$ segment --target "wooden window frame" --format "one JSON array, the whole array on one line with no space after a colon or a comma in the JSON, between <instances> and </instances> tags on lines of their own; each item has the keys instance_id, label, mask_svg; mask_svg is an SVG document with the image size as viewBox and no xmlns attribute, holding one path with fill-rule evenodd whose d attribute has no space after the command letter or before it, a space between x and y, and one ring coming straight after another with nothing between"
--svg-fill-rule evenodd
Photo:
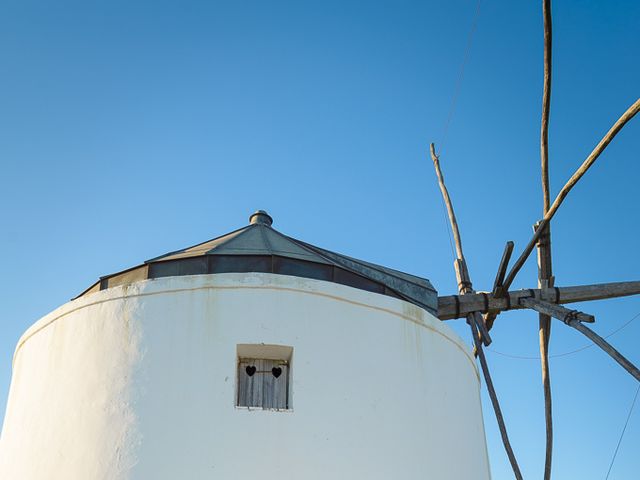
<instances>
[{"instance_id":1,"label":"wooden window frame","mask_svg":"<svg viewBox=\"0 0 640 480\"><path fill-rule=\"evenodd\" d=\"M247 409L283 411L292 410L291 393L291 380L292 376L291 361L293 354L293 348L289 346L257 344L239 344L237 348L236 361L236 381L235 404L236 408Z\"/></svg>"}]
</instances>

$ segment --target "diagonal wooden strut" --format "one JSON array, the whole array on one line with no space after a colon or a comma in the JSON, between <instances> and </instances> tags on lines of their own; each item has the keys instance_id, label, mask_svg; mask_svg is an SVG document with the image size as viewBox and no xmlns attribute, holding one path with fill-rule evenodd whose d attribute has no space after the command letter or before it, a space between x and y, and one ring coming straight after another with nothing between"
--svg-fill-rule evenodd
<instances>
[{"instance_id":1,"label":"diagonal wooden strut","mask_svg":"<svg viewBox=\"0 0 640 480\"><path fill-rule=\"evenodd\" d=\"M476 311L467 313L467 322L470 327L474 344L480 363L488 393L493 407L504 447L517 480L522 480L522 475L509 440L504 420L483 350L483 342L490 342L488 331L480 314ZM449 195L435 150L433 142L430 146L430 151L442 195L446 205L456 245L457 258L454 263L458 285L458 289L462 297L476 293L473 289L463 252L459 230L452 203Z\"/></svg>"},{"instance_id":2,"label":"diagonal wooden strut","mask_svg":"<svg viewBox=\"0 0 640 480\"><path fill-rule=\"evenodd\" d=\"M520 270L533 250L544 231L544 229L553 217L566 197L573 188L595 162L600 155L619 132L640 110L640 98L633 103L615 123L590 154L567 182L561 190L540 223L540 226L522 252L507 275L504 284L505 289L509 288Z\"/></svg>"},{"instance_id":3,"label":"diagonal wooden strut","mask_svg":"<svg viewBox=\"0 0 640 480\"><path fill-rule=\"evenodd\" d=\"M640 382L640 370L631 362L599 335L584 325L580 319L583 314L574 310L570 310L560 306L550 304L531 298L522 298L519 302L524 306L535 310L539 312L545 312L569 325L585 335L608 354L635 378ZM587 315L587 318L593 319L593 316Z\"/></svg>"},{"instance_id":4,"label":"diagonal wooden strut","mask_svg":"<svg viewBox=\"0 0 640 480\"><path fill-rule=\"evenodd\" d=\"M603 350L608 354L626 370L638 381L640 382L640 370L614 348L600 336L584 325L576 319L570 319L567 324L582 333L590 339Z\"/></svg>"},{"instance_id":5,"label":"diagonal wooden strut","mask_svg":"<svg viewBox=\"0 0 640 480\"><path fill-rule=\"evenodd\" d=\"M527 308L533 309L539 313L561 320L566 323L566 319L574 318L580 322L593 323L595 322L595 317L576 310L571 310L556 304L554 304L528 297L526 298L521 298L519 302L521 304Z\"/></svg>"},{"instance_id":6,"label":"diagonal wooden strut","mask_svg":"<svg viewBox=\"0 0 640 480\"><path fill-rule=\"evenodd\" d=\"M514 242L508 241L505 246L502 258L501 258L492 291L492 297L502 297L506 294L506 290L503 285L508 266L514 247ZM496 318L500 311L491 311L484 314L483 318L488 331L491 329Z\"/></svg>"},{"instance_id":7,"label":"diagonal wooden strut","mask_svg":"<svg viewBox=\"0 0 640 480\"><path fill-rule=\"evenodd\" d=\"M509 261L511 257L514 247L514 242L508 241L505 246L504 252L500 262L494 283L492 291L492 295L498 297L502 296L504 292L503 285L504 279L508 266Z\"/></svg>"},{"instance_id":8,"label":"diagonal wooden strut","mask_svg":"<svg viewBox=\"0 0 640 480\"><path fill-rule=\"evenodd\" d=\"M640 110L640 97L628 108L614 124L600 141L581 165L563 187L549 208L545 211L544 218L539 222L534 234L516 261L507 274L502 286L504 291L508 290L515 278L538 243L541 236L545 233L547 226L569 193L595 162L606 148L620 131ZM485 315L485 321L489 331L492 327L497 315L496 311Z\"/></svg>"}]
</instances>

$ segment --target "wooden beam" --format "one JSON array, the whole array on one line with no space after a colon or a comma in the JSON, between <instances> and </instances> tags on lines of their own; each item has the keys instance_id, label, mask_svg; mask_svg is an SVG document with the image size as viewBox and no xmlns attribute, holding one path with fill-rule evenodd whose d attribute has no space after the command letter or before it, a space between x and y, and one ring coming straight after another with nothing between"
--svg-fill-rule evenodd
<instances>
[{"instance_id":1,"label":"wooden beam","mask_svg":"<svg viewBox=\"0 0 640 480\"><path fill-rule=\"evenodd\" d=\"M505 295L506 291L503 284L510 259L513 252L514 242L508 241L505 247L498 269L491 294L495 297L502 297ZM483 315L484 322L487 327L490 331L497 316L501 312L494 310Z\"/></svg>"},{"instance_id":2,"label":"wooden beam","mask_svg":"<svg viewBox=\"0 0 640 480\"><path fill-rule=\"evenodd\" d=\"M640 294L640 281L632 281L579 286L557 287L542 289L533 289L510 291L503 297L497 298L487 291L473 294L444 296L438 297L438 319L447 320L458 318L465 318L469 312L480 312L484 313L497 312L525 308L519 303L520 299L528 297L546 301L550 303L563 304L629 296Z\"/></svg>"},{"instance_id":3,"label":"wooden beam","mask_svg":"<svg viewBox=\"0 0 640 480\"><path fill-rule=\"evenodd\" d=\"M527 308L529 308L541 313L560 320L564 322L568 319L574 318L581 322L591 323L595 322L595 316L587 314L575 310L571 310L556 304L549 303L544 301L538 300L531 298L520 298L520 303Z\"/></svg>"},{"instance_id":4,"label":"wooden beam","mask_svg":"<svg viewBox=\"0 0 640 480\"><path fill-rule=\"evenodd\" d=\"M628 281L626 282L619 282L587 285L563 287L559 287L559 302L553 302L564 304L585 301L590 301L629 296L640 294L640 281ZM542 299L554 298L556 296L552 293L556 288L548 289Z\"/></svg>"},{"instance_id":5,"label":"wooden beam","mask_svg":"<svg viewBox=\"0 0 640 480\"><path fill-rule=\"evenodd\" d=\"M504 279L508 265L510 259L514 248L514 241L508 241L505 246L504 252L499 264L498 270L494 282L492 293L495 296L500 296L504 291L502 287Z\"/></svg>"}]
</instances>

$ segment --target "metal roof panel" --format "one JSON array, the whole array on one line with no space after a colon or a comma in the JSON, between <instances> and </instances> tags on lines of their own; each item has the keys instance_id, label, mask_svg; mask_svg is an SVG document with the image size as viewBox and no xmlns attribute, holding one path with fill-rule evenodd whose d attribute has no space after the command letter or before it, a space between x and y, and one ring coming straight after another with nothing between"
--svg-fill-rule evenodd
<instances>
[{"instance_id":1,"label":"metal roof panel","mask_svg":"<svg viewBox=\"0 0 640 480\"><path fill-rule=\"evenodd\" d=\"M144 264L152 264L168 262L183 262L193 259L219 256L220 260L225 259L225 271L232 271L236 264L239 271L246 271L254 262L247 263L247 257L258 256L275 259L279 258L303 260L307 266L290 267L299 272L307 272L298 275L325 279L339 283L344 283L344 279L328 276L331 271L345 275L347 270L353 278L350 285L359 288L371 289L402 298L432 312L437 311L437 293L430 282L426 279L327 250L287 236L272 228L272 219L265 211L258 211L250 217L250 224L237 230L202 243L147 260ZM192 270L176 265L175 271L177 275L187 274ZM109 286L108 278L117 277L117 273L103 277L101 285ZM211 270L211 262L205 261L202 268L208 268L209 274L220 270ZM315 271L326 267L321 276ZM278 270L269 269L268 272L278 273ZM359 277L366 280L356 281ZM272 259L268 265L274 265Z\"/></svg>"}]
</instances>

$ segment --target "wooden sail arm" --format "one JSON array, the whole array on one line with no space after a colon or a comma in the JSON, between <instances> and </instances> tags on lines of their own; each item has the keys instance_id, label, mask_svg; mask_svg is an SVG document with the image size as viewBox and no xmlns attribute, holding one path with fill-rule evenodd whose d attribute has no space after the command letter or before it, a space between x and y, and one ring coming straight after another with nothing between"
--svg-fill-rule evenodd
<instances>
[{"instance_id":1,"label":"wooden sail arm","mask_svg":"<svg viewBox=\"0 0 640 480\"><path fill-rule=\"evenodd\" d=\"M519 303L521 298L532 298L555 304L566 304L570 303L628 296L640 294L640 281L632 281L578 286L560 287L541 289L530 289L510 291L501 298L496 298L489 292L482 292L464 295L438 296L438 319L447 320L458 318L465 318L470 312L479 312L483 313L503 311L526 308Z\"/></svg>"}]
</instances>

